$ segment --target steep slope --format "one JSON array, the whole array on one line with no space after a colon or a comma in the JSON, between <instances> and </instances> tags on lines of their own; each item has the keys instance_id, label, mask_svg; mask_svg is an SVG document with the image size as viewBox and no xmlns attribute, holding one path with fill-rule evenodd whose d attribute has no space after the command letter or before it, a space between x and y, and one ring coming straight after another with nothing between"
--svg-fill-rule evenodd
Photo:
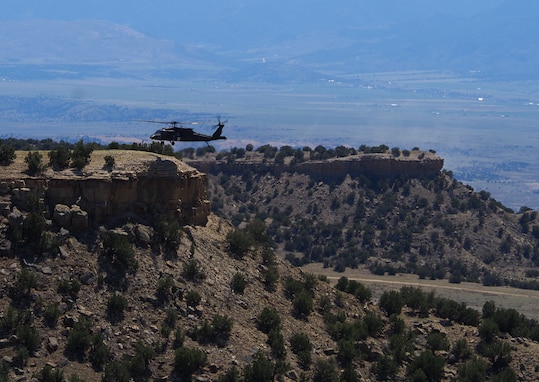
<instances>
[{"instance_id":1,"label":"steep slope","mask_svg":"<svg viewBox=\"0 0 539 382\"><path fill-rule=\"evenodd\" d=\"M320 261L340 271L347 267L368 267L374 272L398 272L413 273L430 278L449 278L454 282L465 281L481 282L487 285L511 285L535 289L537 285L535 278L538 259L539 224L536 211L523 211L516 213L506 208L484 191L476 192L454 179L450 171L426 172L407 175L403 169L400 174L389 175L374 171L349 172L347 167L307 161L300 165L319 166L320 171L305 174L299 165L278 171L267 171L273 160L259 157L258 164L242 167L241 163L257 162L257 159L227 159L231 165L220 168L213 160L207 169L214 180L209 188L213 211L240 226L255 219L263 220L268 227L268 232L281 254L297 265ZM276 154L287 163L295 157ZM230 158L230 154L220 154L224 158ZM254 157L261 153L246 153ZM350 156L347 161L355 161L354 156Z\"/></svg>"},{"instance_id":2,"label":"steep slope","mask_svg":"<svg viewBox=\"0 0 539 382\"><path fill-rule=\"evenodd\" d=\"M133 213L114 218L81 232L63 228L37 204L10 204L17 192L4 187L0 233L3 245L0 260L0 271L3 281L0 291L0 355L3 360L0 376L3 380L61 377L77 380L166 380L221 380L269 381L281 377L285 380L354 380L399 379L430 371L432 380L449 380L467 370L480 371L487 376L518 376L522 380L536 380L537 350L535 324L520 317L502 327L499 317L514 314L489 305L482 315L507 334L500 340L497 330L487 330L479 312L413 289L387 296L377 304L372 301L368 287L342 278L335 288L322 278L302 273L274 255L262 225L251 221L243 232L236 229L228 222L210 213L204 224L191 223L179 225L176 219L145 220ZM116 152L115 169L135 166L140 174L151 170L154 163L168 159L152 154ZM2 168L5 182L25 182L34 178L20 172L25 153L20 153L15 163ZM80 172L67 170L57 173L49 169L44 173L51 179L57 176L83 181ZM90 173L103 165L103 154L94 152L86 170ZM479 352L481 361L471 359L473 350ZM322 180L314 186L330 191ZM183 171L197 173L184 164ZM46 193L41 205L48 206ZM20 180L14 180L18 168Z\"/></svg>"}]
</instances>

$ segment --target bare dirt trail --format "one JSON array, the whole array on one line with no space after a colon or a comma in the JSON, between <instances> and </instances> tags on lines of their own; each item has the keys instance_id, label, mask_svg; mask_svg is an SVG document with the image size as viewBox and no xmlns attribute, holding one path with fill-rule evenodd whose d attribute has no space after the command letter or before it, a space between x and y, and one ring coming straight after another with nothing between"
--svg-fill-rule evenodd
<instances>
[{"instance_id":1,"label":"bare dirt trail","mask_svg":"<svg viewBox=\"0 0 539 382\"><path fill-rule=\"evenodd\" d=\"M398 290L403 286L410 286L419 287L425 290L434 290L437 296L446 297L459 302L464 302L469 306L481 311L485 302L494 301L496 306L508 309L513 308L527 317L539 320L539 291L519 289L508 287L486 287L481 284L463 282L459 284L451 284L446 280L420 280L417 275L399 274L392 276L382 276L374 275L365 269L348 269L342 273L338 273L329 268L324 268L322 264L317 263L307 265L301 268L305 272L324 275L334 284L342 276L363 283L373 291L373 298L378 299L383 292L389 290Z\"/></svg>"}]
</instances>

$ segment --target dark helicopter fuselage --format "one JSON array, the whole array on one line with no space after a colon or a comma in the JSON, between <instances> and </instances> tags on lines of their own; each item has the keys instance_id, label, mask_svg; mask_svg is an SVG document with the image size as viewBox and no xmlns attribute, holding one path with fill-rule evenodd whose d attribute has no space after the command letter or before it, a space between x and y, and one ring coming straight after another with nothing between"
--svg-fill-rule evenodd
<instances>
[{"instance_id":1,"label":"dark helicopter fuselage","mask_svg":"<svg viewBox=\"0 0 539 382\"><path fill-rule=\"evenodd\" d=\"M208 135L195 132L192 128L179 127L175 126L171 126L158 130L150 136L151 139L163 142L168 140L173 145L175 141L196 142L207 142L215 140L221 140L228 139L222 135L222 130L224 126L224 123L219 123L216 130L213 135Z\"/></svg>"}]
</instances>

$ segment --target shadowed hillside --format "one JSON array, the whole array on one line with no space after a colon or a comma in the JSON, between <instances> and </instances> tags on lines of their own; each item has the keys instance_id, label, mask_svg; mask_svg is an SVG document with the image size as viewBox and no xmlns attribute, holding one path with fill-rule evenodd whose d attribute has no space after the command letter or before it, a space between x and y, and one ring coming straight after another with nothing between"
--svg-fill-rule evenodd
<instances>
[{"instance_id":1,"label":"shadowed hillside","mask_svg":"<svg viewBox=\"0 0 539 382\"><path fill-rule=\"evenodd\" d=\"M341 183L330 183L299 174L226 176L209 180L209 191L202 182L185 183L191 176L198 180L200 172L171 157L152 153L111 150L103 152L87 150L85 163L78 163L77 149L87 149L84 145L69 152L64 168L52 168L36 154L46 154L57 167L64 151L34 152L18 151L5 162L0 177L0 273L4 279L0 292L0 380L77 381L166 381L309 381L424 380L436 381L493 379L506 380L537 380L539 325L516 312L486 302L481 312L411 286L385 293L375 302L369 286L342 276L334 287L325 278L302 272L277 256L292 236L287 229L301 229L296 211L305 210L305 218L318 216L310 226L317 241L307 245L326 247L338 236L332 227L347 224L345 211L357 211L360 200L378 206L378 211L365 206L365 218L374 214L403 231L403 220L419 219L423 209L431 208L431 217L441 212L447 219L484 212L483 229L491 227L489 221L496 219L506 227L514 227L508 217L517 216L490 200L478 198L478 206L460 208L474 194L444 173L425 179L361 179L369 188L349 176ZM59 178L82 183L89 178L118 178L133 185L157 168L162 169L154 176L185 180L174 186L183 192L181 206L210 192L214 207L220 214L231 213L233 204L239 211L232 214L234 225L211 213L205 222L183 220L180 209L169 214L154 214L156 199L134 199L130 208L119 210L102 222L89 216L85 230L65 220L65 210L50 200L46 185ZM396 250L398 242L383 238L382 227L377 226L372 241L357 247ZM68 209L80 217L89 205L85 193L114 187L104 182L83 192ZM437 183L444 193L438 210L430 194ZM428 203L415 201L414 208L407 207L419 189ZM446 199L451 194L461 202L449 212ZM408 264L411 254L405 251L402 259L393 260L390 264ZM252 208L272 207L271 218ZM317 214L306 211L313 199L317 201ZM238 187L235 193L221 194L228 184ZM309 254L295 247L294 258ZM444 244L444 248L460 248L456 236L453 245ZM329 262L339 259L339 251L328 257ZM394 204L386 205L387 194L393 196ZM530 235L514 236L519 243ZM452 235L439 233L441 242ZM268 196L257 200L257 191ZM429 222L429 231L438 227Z\"/></svg>"}]
</instances>

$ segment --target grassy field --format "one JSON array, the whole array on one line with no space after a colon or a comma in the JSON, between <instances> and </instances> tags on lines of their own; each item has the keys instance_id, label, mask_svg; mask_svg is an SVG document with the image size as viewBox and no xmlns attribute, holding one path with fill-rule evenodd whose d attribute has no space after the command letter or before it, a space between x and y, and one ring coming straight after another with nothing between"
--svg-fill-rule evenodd
<instances>
[{"instance_id":1,"label":"grassy field","mask_svg":"<svg viewBox=\"0 0 539 382\"><path fill-rule=\"evenodd\" d=\"M468 306L480 311L486 301L494 301L496 306L508 309L515 309L529 318L539 319L539 312L536 307L539 302L539 291L518 289L507 287L486 287L480 284L470 283L451 284L446 280L420 280L417 275L399 274L392 276L379 276L371 274L368 270L360 269L348 269L343 273L336 273L330 268L325 268L320 264L310 264L301 268L305 272L327 276L331 283L335 283L340 277L345 276L351 279L359 281L370 288L373 292L373 297L377 300L384 291L393 290L398 290L403 286L415 286L427 291L434 290L437 296L446 297L459 302L464 302Z\"/></svg>"}]
</instances>

